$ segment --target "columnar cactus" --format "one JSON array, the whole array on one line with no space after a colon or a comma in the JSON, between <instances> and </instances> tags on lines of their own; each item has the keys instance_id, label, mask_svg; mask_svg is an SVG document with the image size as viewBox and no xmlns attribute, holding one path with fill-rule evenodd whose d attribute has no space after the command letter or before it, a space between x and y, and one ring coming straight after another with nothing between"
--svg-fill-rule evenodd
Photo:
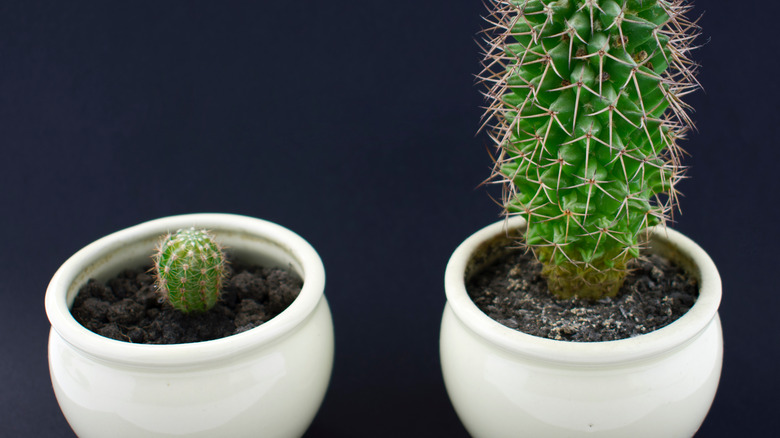
<instances>
[{"instance_id":1,"label":"columnar cactus","mask_svg":"<svg viewBox=\"0 0 780 438\"><path fill-rule=\"evenodd\" d=\"M153 257L158 290L165 296L173 307L184 313L202 313L212 308L219 298L225 271L225 261L223 252L212 236L206 230L181 229L174 235L169 234L161 239L156 253Z\"/></svg>"},{"instance_id":2,"label":"columnar cactus","mask_svg":"<svg viewBox=\"0 0 780 438\"><path fill-rule=\"evenodd\" d=\"M687 56L700 28L683 16L690 7L682 0L489 0L483 69L479 79L486 85L487 109L484 120L498 149L492 180L503 183L505 214L521 214L529 221L524 240L544 265L543 272L553 293L563 298L575 296L592 299L615 295L622 284L629 260L639 255L644 228L667 220L677 200L675 185L682 177L678 141L692 125L681 97L699 86L693 75L696 67Z\"/></svg>"}]
</instances>

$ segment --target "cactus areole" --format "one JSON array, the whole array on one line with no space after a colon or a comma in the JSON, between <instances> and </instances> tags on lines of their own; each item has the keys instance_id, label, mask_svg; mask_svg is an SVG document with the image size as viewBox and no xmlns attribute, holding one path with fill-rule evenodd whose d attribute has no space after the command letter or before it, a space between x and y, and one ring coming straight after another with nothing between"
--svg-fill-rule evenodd
<instances>
[{"instance_id":1,"label":"cactus areole","mask_svg":"<svg viewBox=\"0 0 780 438\"><path fill-rule=\"evenodd\" d=\"M184 313L202 313L212 308L219 298L225 273L225 257L220 247L207 231L191 228L181 230L163 237L159 243L157 252L153 257L157 288L167 299L174 308Z\"/></svg>"},{"instance_id":2,"label":"cactus areole","mask_svg":"<svg viewBox=\"0 0 780 438\"><path fill-rule=\"evenodd\" d=\"M681 0L509 0L489 0L483 67L479 80L486 86L487 109L484 121L498 149L492 181L502 183L505 214L525 216L529 224L523 241L544 265L543 272L551 292L562 298L576 296L593 299L616 295L623 281L629 260L639 255L647 227L666 222L676 204L675 184L682 178L678 141L692 125L681 97L699 86L694 77L696 66L687 56L699 27L683 16L690 7Z\"/></svg>"}]
</instances>

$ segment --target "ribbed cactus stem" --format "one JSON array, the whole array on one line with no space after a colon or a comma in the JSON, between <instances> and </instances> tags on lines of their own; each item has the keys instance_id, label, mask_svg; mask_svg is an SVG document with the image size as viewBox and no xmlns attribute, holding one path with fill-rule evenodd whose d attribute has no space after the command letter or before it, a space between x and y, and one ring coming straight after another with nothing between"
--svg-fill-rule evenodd
<instances>
[{"instance_id":1,"label":"ribbed cactus stem","mask_svg":"<svg viewBox=\"0 0 780 438\"><path fill-rule=\"evenodd\" d=\"M503 184L505 213L524 216L529 221L524 241L542 262L550 290L561 297L577 296L594 299L616 294L624 279L629 261L638 255L643 243L643 229L667 221L678 198L675 186L683 174L678 143L692 124L681 98L699 86L693 75L696 65L687 58L699 28L683 16L690 7L682 0L488 0L491 12L488 17L481 82L486 85L487 109L484 121L498 149L492 180Z\"/></svg>"},{"instance_id":2,"label":"ribbed cactus stem","mask_svg":"<svg viewBox=\"0 0 780 438\"><path fill-rule=\"evenodd\" d=\"M212 308L219 299L225 271L225 261L224 254L212 235L206 231L191 228L181 230L163 237L153 258L158 290L165 296L173 307L184 313L202 313Z\"/></svg>"}]
</instances>

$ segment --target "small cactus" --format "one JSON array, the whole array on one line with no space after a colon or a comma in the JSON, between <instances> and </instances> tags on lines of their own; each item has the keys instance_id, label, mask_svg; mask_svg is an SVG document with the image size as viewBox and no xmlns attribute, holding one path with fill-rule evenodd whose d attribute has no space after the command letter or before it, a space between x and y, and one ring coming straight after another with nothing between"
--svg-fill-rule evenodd
<instances>
[{"instance_id":1,"label":"small cactus","mask_svg":"<svg viewBox=\"0 0 780 438\"><path fill-rule=\"evenodd\" d=\"M174 308L184 313L202 313L212 308L219 299L225 272L225 259L224 254L212 235L206 231L190 228L178 230L175 234L168 234L161 239L153 259L158 290L163 294Z\"/></svg>"},{"instance_id":2,"label":"small cactus","mask_svg":"<svg viewBox=\"0 0 780 438\"><path fill-rule=\"evenodd\" d=\"M691 7L683 0L488 0L491 12L486 22L483 70L478 79L486 85L487 109L484 120L498 149L492 180L503 184L505 214L525 216L528 224L524 242L542 263L550 291L563 299L576 295L590 300L615 295L624 281L629 261L640 254L643 229L666 221L677 201L676 183L683 177L678 142L692 125L681 97L699 87L693 75L697 66L687 57L700 28L683 16Z\"/></svg>"}]
</instances>

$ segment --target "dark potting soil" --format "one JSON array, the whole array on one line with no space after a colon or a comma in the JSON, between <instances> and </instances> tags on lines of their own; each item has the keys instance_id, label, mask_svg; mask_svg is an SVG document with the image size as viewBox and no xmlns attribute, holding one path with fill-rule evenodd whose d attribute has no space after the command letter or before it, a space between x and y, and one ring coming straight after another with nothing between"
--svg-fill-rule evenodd
<instances>
[{"instance_id":1,"label":"dark potting soil","mask_svg":"<svg viewBox=\"0 0 780 438\"><path fill-rule=\"evenodd\" d=\"M559 300L549 293L545 279L541 275L541 264L533 258L532 254L521 251L512 251L473 276L467 283L466 288L471 298L483 312L503 325L535 336L558 340L581 342L605 341L629 338L653 331L672 323L690 309L698 296L698 282L681 268L664 258L652 255L635 260L630 273L616 297L593 301L579 299Z\"/></svg>"},{"instance_id":2,"label":"dark potting soil","mask_svg":"<svg viewBox=\"0 0 780 438\"><path fill-rule=\"evenodd\" d=\"M245 331L260 325L282 312L298 295L302 286L301 280L281 269L245 265L232 261L228 265L228 270L221 297L215 307L205 313L185 315L171 307L156 290L151 267L126 270L104 284L91 280L79 290L70 311L75 319L89 330L106 337L134 343L163 344L190 343L222 338Z\"/></svg>"}]
</instances>

